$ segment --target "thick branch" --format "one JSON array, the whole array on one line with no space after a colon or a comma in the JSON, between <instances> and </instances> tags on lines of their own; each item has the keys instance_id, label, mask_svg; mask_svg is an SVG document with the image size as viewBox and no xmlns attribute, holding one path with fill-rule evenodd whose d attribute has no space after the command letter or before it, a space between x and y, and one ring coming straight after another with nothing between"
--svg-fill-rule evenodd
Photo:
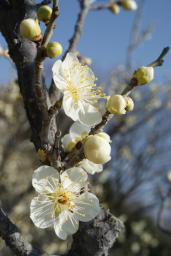
<instances>
[{"instance_id":1,"label":"thick branch","mask_svg":"<svg viewBox=\"0 0 171 256\"><path fill-rule=\"evenodd\" d=\"M39 47L37 56L35 62L35 90L37 98L37 101L41 109L42 109L43 117L42 129L40 135L41 139L42 147L48 145L48 150L50 150L50 144L53 145L56 131L56 127L55 122L52 123L48 111L48 107L46 101L46 95L43 89L43 80L42 82L43 74L43 63L45 58L44 51L44 47L46 47L52 35L55 25L56 18L58 17L59 13L58 6L58 2L57 0L53 0L53 8L51 17L44 34L40 47ZM54 133L51 137L51 141L49 141L49 133L51 122L53 126Z\"/></svg>"},{"instance_id":2,"label":"thick branch","mask_svg":"<svg viewBox=\"0 0 171 256\"><path fill-rule=\"evenodd\" d=\"M40 105L37 100L35 89L35 59L37 55L37 46L34 42L21 38L19 31L19 27L20 23L25 17L30 18L36 18L35 5L34 1L30 0L20 1L12 1L12 7L4 7L0 9L0 30L8 43L9 51L10 56L16 65L17 70L18 74L18 79L20 88L28 118L31 126L32 134L32 140L36 148L41 148L41 139L40 134L42 129L42 125L44 120L44 114L42 109Z\"/></svg>"},{"instance_id":3,"label":"thick branch","mask_svg":"<svg viewBox=\"0 0 171 256\"><path fill-rule=\"evenodd\" d=\"M100 214L95 218L95 220L87 223L83 223L81 224L78 232L74 235L74 239L71 250L68 254L67 256L107 256L109 255L109 251L110 249L113 245L118 236L123 229L124 227L122 222L118 219L113 216L109 211L103 210L102 210Z\"/></svg>"},{"instance_id":4,"label":"thick branch","mask_svg":"<svg viewBox=\"0 0 171 256\"><path fill-rule=\"evenodd\" d=\"M81 223L80 226L79 231L74 235L73 239L73 243L70 251L65 256L100 256L104 255L105 256L109 255L109 250L113 245L118 236L123 229L123 224L120 220L116 218L108 211L102 210L100 214L93 221L86 223ZM20 256L49 256L47 254L39 250L40 249L33 248L31 244L24 240L16 225L12 223L5 213L1 207L0 209L0 235L5 242L8 247L12 250L15 255ZM55 254L54 256L60 256Z\"/></svg>"},{"instance_id":5,"label":"thick branch","mask_svg":"<svg viewBox=\"0 0 171 256\"><path fill-rule=\"evenodd\" d=\"M1 207L0 209L0 235L5 242L7 246L11 249L14 254L18 256L49 256L45 253L44 253L37 249L33 248L31 244L24 240L19 230L10 220L5 213Z\"/></svg>"}]
</instances>

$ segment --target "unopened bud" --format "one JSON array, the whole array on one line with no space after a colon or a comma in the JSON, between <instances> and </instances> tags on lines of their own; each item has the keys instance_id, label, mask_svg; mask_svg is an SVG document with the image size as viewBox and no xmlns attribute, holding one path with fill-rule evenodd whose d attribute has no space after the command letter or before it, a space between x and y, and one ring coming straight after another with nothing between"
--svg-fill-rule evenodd
<instances>
[{"instance_id":1,"label":"unopened bud","mask_svg":"<svg viewBox=\"0 0 171 256\"><path fill-rule=\"evenodd\" d=\"M63 49L61 44L58 42L49 42L46 49L46 53L49 58L53 58L58 57L62 54Z\"/></svg>"},{"instance_id":2,"label":"unopened bud","mask_svg":"<svg viewBox=\"0 0 171 256\"><path fill-rule=\"evenodd\" d=\"M46 24L48 23L51 17L52 13L52 9L47 5L44 5L40 7L37 12L37 16L40 22L41 21L42 21Z\"/></svg>"},{"instance_id":3,"label":"unopened bud","mask_svg":"<svg viewBox=\"0 0 171 256\"><path fill-rule=\"evenodd\" d=\"M111 113L116 115L120 115L125 114L130 111L132 111L134 107L134 103L132 99L130 97L121 95L113 95L108 99L107 106L107 110Z\"/></svg>"},{"instance_id":4,"label":"unopened bud","mask_svg":"<svg viewBox=\"0 0 171 256\"><path fill-rule=\"evenodd\" d=\"M154 68L152 67L140 67L140 68L136 70L133 74L133 77L132 78L137 80L137 84L140 85L144 85L150 82L154 79Z\"/></svg>"},{"instance_id":5,"label":"unopened bud","mask_svg":"<svg viewBox=\"0 0 171 256\"><path fill-rule=\"evenodd\" d=\"M98 136L104 139L109 143L111 142L110 136L106 133L104 132L100 132L96 134Z\"/></svg>"},{"instance_id":6,"label":"unopened bud","mask_svg":"<svg viewBox=\"0 0 171 256\"><path fill-rule=\"evenodd\" d=\"M127 104L126 109L127 112L129 112L133 110L134 108L134 104L133 100L129 97L128 96L124 96L125 99Z\"/></svg>"},{"instance_id":7,"label":"unopened bud","mask_svg":"<svg viewBox=\"0 0 171 256\"><path fill-rule=\"evenodd\" d=\"M37 154L40 161L45 162L47 160L47 156L46 152L42 149L38 149Z\"/></svg>"},{"instance_id":8,"label":"unopened bud","mask_svg":"<svg viewBox=\"0 0 171 256\"><path fill-rule=\"evenodd\" d=\"M27 19L25 19L21 22L20 27L20 32L21 36L23 36L25 38L29 39L29 40L37 42L41 40L42 36L41 35L41 30L37 20L36 20L29 18Z\"/></svg>"},{"instance_id":9,"label":"unopened bud","mask_svg":"<svg viewBox=\"0 0 171 256\"><path fill-rule=\"evenodd\" d=\"M118 115L122 114L126 114L126 108L127 104L125 98L121 95L114 95L110 96L110 97L107 103L107 109L110 113L114 114L118 114Z\"/></svg>"},{"instance_id":10,"label":"unopened bud","mask_svg":"<svg viewBox=\"0 0 171 256\"><path fill-rule=\"evenodd\" d=\"M111 158L110 153L111 155L111 147L109 143L103 138L97 134L93 135L89 135L84 144L84 153L86 158L96 164L104 164L110 160Z\"/></svg>"},{"instance_id":11,"label":"unopened bud","mask_svg":"<svg viewBox=\"0 0 171 256\"><path fill-rule=\"evenodd\" d=\"M138 7L136 2L133 0L122 0L121 3L121 5L123 9L132 11L137 10Z\"/></svg>"},{"instance_id":12,"label":"unopened bud","mask_svg":"<svg viewBox=\"0 0 171 256\"><path fill-rule=\"evenodd\" d=\"M116 4L111 4L109 8L109 10L113 13L117 15L117 13L118 15L120 11L120 7Z\"/></svg>"}]
</instances>

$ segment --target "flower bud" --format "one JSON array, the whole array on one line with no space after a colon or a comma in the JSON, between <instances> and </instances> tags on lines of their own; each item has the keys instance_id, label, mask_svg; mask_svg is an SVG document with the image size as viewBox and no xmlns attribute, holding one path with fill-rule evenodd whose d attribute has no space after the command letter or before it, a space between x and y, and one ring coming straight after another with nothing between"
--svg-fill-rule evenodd
<instances>
[{"instance_id":1,"label":"flower bud","mask_svg":"<svg viewBox=\"0 0 171 256\"><path fill-rule=\"evenodd\" d=\"M127 104L125 98L121 95L114 95L110 96L110 97L107 103L107 109L110 113L115 114L126 114L126 108Z\"/></svg>"},{"instance_id":2,"label":"flower bud","mask_svg":"<svg viewBox=\"0 0 171 256\"><path fill-rule=\"evenodd\" d=\"M115 114L120 115L125 114L130 111L132 111L134 107L134 103L132 99L131 98L127 96L117 95L111 95L107 103L107 110L111 113L117 115Z\"/></svg>"},{"instance_id":3,"label":"flower bud","mask_svg":"<svg viewBox=\"0 0 171 256\"><path fill-rule=\"evenodd\" d=\"M109 143L111 142L110 137L107 133L103 132L101 132L97 134L96 135L104 139Z\"/></svg>"},{"instance_id":4,"label":"flower bud","mask_svg":"<svg viewBox=\"0 0 171 256\"><path fill-rule=\"evenodd\" d=\"M137 9L137 3L133 0L122 0L121 3L121 5L123 9L133 11Z\"/></svg>"},{"instance_id":5,"label":"flower bud","mask_svg":"<svg viewBox=\"0 0 171 256\"><path fill-rule=\"evenodd\" d=\"M154 79L154 68L152 67L143 67L145 66L141 67L134 72L133 75L132 79L136 79L139 86L140 85L144 85L150 82Z\"/></svg>"},{"instance_id":6,"label":"flower bud","mask_svg":"<svg viewBox=\"0 0 171 256\"><path fill-rule=\"evenodd\" d=\"M58 57L62 54L63 49L60 43L58 42L49 42L46 49L46 53L49 58L53 58Z\"/></svg>"},{"instance_id":7,"label":"flower bud","mask_svg":"<svg viewBox=\"0 0 171 256\"><path fill-rule=\"evenodd\" d=\"M125 99L127 104L126 109L127 112L129 112L133 110L134 108L134 104L133 100L129 97L128 96L124 96Z\"/></svg>"},{"instance_id":8,"label":"flower bud","mask_svg":"<svg viewBox=\"0 0 171 256\"><path fill-rule=\"evenodd\" d=\"M36 20L29 18L27 19L25 19L21 22L20 27L20 33L22 37L23 35L23 37L35 42L40 41L42 36L41 35L41 30L37 20Z\"/></svg>"},{"instance_id":9,"label":"flower bud","mask_svg":"<svg viewBox=\"0 0 171 256\"><path fill-rule=\"evenodd\" d=\"M37 12L37 16L40 22L41 21L42 21L46 24L48 23L51 17L52 13L52 9L47 5L44 5L40 7Z\"/></svg>"},{"instance_id":10,"label":"flower bud","mask_svg":"<svg viewBox=\"0 0 171 256\"><path fill-rule=\"evenodd\" d=\"M117 13L118 15L120 11L120 7L116 4L111 4L109 8L109 10L113 13L117 15Z\"/></svg>"},{"instance_id":11,"label":"flower bud","mask_svg":"<svg viewBox=\"0 0 171 256\"><path fill-rule=\"evenodd\" d=\"M39 159L43 162L45 162L47 158L47 156L46 152L42 149L38 149L37 154Z\"/></svg>"},{"instance_id":12,"label":"flower bud","mask_svg":"<svg viewBox=\"0 0 171 256\"><path fill-rule=\"evenodd\" d=\"M171 183L171 171L169 171L166 175L169 182Z\"/></svg>"},{"instance_id":13,"label":"flower bud","mask_svg":"<svg viewBox=\"0 0 171 256\"><path fill-rule=\"evenodd\" d=\"M110 154L111 152L111 147L107 141L103 138L97 134L93 135L89 135L84 144L84 153L86 158L90 161L96 164L104 164L110 160L111 158Z\"/></svg>"}]
</instances>

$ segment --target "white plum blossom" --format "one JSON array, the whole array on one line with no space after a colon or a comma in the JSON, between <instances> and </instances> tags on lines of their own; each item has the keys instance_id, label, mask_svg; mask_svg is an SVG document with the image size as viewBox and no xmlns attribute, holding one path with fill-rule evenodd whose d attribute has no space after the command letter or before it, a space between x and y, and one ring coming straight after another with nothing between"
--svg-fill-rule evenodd
<instances>
[{"instance_id":1,"label":"white plum blossom","mask_svg":"<svg viewBox=\"0 0 171 256\"><path fill-rule=\"evenodd\" d=\"M96 105L99 98L104 97L104 93L102 93L100 89L95 88L95 81L96 79L91 69L87 66L81 64L76 56L72 53L68 53L65 58L63 62L61 60L57 60L54 64L52 69L53 75L53 79L56 86L63 94L63 102L62 104L65 114L75 121L79 121L84 124L88 126L92 126L98 123L102 120L102 115Z\"/></svg>"},{"instance_id":2,"label":"white plum blossom","mask_svg":"<svg viewBox=\"0 0 171 256\"><path fill-rule=\"evenodd\" d=\"M76 233L78 229L79 225L79 221L86 222L91 220L96 217L100 210L99 201L95 195L85 190L87 183L87 175L82 168L78 167L74 167L65 171L59 176L59 174L55 168L47 166L42 166L35 170L33 175L32 184L35 189L38 193L38 196L34 198L31 203L30 210L31 211L30 216L34 224L38 227L44 229L44 228L53 227L57 236L63 240L67 239L67 236Z\"/></svg>"}]
</instances>

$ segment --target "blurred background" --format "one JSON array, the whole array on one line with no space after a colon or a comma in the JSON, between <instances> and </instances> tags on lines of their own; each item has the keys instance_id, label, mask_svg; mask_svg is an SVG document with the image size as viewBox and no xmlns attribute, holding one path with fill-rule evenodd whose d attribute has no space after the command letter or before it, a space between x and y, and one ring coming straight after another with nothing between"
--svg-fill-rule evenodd
<instances>
[{"instance_id":1,"label":"blurred background","mask_svg":"<svg viewBox=\"0 0 171 256\"><path fill-rule=\"evenodd\" d=\"M135 108L133 112L125 116L115 117L106 129L112 139L112 160L104 168L102 173L91 177L92 186L104 207L110 208L112 213L122 219L125 224L125 229L111 251L111 256L129 256L133 255L142 256L170 256L171 246L171 117L171 76L170 72L171 62L171 53L169 53L163 66L154 70L156 74L154 82L149 85L138 88L131 93L135 103ZM171 7L171 0L136 0L139 7L136 12L121 11L119 15L115 15L108 10L98 11L93 11L87 16L83 33L78 48L80 54L92 60L91 66L98 79L98 83L108 93L120 93L129 80L133 71L139 66L148 64L158 56L164 46L171 46L171 35L169 25L171 21L170 11ZM40 165L34 148L30 140L30 130L25 113L21 96L17 84L17 78L14 65L8 57L0 56L1 69L0 74L0 197L3 207L8 213L10 217L20 228L26 239L49 253L59 252L65 253L71 245L72 237L65 242L58 241L52 230L40 230L34 226L29 217L29 205L32 198L35 194L31 185L32 171ZM68 42L74 32L74 26L79 10L79 6L76 0L63 0L60 4L60 13L53 39L62 43L63 47L67 50ZM51 69L53 61L46 60L45 75L47 87L49 87L51 80ZM0 239L0 255L7 256L12 255ZM0 45L4 50L7 46L1 35ZM100 3L106 1L95 1Z\"/></svg>"}]
</instances>

